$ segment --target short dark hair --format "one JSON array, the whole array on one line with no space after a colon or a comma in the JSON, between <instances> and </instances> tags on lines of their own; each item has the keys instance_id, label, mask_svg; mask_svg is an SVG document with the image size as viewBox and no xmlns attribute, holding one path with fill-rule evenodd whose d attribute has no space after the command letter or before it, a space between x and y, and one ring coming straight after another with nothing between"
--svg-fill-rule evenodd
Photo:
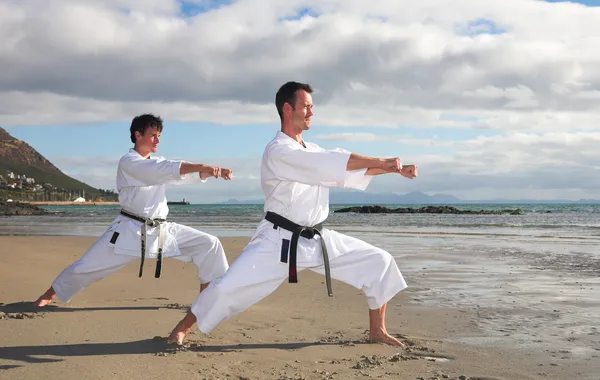
<instances>
[{"instance_id":1,"label":"short dark hair","mask_svg":"<svg viewBox=\"0 0 600 380\"><path fill-rule=\"evenodd\" d=\"M310 94L314 91L309 84L290 81L281 86L276 95L275 102L276 107L281 120L283 121L283 107L285 103L289 103L293 109L295 109L296 95L297 90L303 90Z\"/></svg>"},{"instance_id":2,"label":"short dark hair","mask_svg":"<svg viewBox=\"0 0 600 380\"><path fill-rule=\"evenodd\" d=\"M135 133L136 131L143 135L145 134L146 129L155 127L160 133L163 129L163 120L158 116L151 114L143 114L133 118L130 128L130 136L131 140L135 145L136 141Z\"/></svg>"}]
</instances>

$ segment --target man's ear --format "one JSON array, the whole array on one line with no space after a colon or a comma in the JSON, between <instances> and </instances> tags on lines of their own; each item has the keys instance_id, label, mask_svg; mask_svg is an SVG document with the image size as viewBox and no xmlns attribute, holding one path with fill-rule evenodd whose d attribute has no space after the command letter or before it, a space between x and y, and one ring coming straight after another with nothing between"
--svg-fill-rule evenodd
<instances>
[{"instance_id":1,"label":"man's ear","mask_svg":"<svg viewBox=\"0 0 600 380\"><path fill-rule=\"evenodd\" d=\"M293 109L291 105L289 103L285 102L283 106L283 111L285 112L289 112L287 111L291 112Z\"/></svg>"},{"instance_id":2,"label":"man's ear","mask_svg":"<svg viewBox=\"0 0 600 380\"><path fill-rule=\"evenodd\" d=\"M135 133L135 135L136 141L140 139L142 136L142 134L138 131L133 132Z\"/></svg>"}]
</instances>

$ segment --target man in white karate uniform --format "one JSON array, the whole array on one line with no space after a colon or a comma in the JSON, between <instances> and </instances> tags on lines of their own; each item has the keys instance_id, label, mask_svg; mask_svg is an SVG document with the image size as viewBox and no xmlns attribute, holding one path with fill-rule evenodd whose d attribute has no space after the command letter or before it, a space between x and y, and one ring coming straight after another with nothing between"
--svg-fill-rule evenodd
<instances>
[{"instance_id":1,"label":"man in white karate uniform","mask_svg":"<svg viewBox=\"0 0 600 380\"><path fill-rule=\"evenodd\" d=\"M149 114L145 114L133 118L129 132L134 147L120 159L116 179L121 211L111 225L80 259L62 271L49 288L34 304L40 308L52 302L54 295L62 302L69 302L75 294L91 284L108 276L131 262L141 258L139 277L141 277L145 257L157 259L155 277L161 277L162 257L172 257L185 262L193 262L196 266L201 285L201 292L214 279L224 274L228 268L228 263L220 241L216 237L186 226L166 221L169 210L165 193L167 184L182 184L200 182L206 182L209 177L222 178L229 181L232 177L232 171L228 169L182 161L168 160L161 156L155 156L163 127L162 118Z\"/></svg>"},{"instance_id":2,"label":"man in white karate uniform","mask_svg":"<svg viewBox=\"0 0 600 380\"><path fill-rule=\"evenodd\" d=\"M403 344L387 333L385 326L385 313L387 302L407 285L393 257L387 252L360 240L322 227L329 212L329 187L342 187L365 190L373 175L396 173L411 179L417 176L416 165L401 166L399 158L382 159L361 156L341 149L327 150L303 140L302 133L310 128L312 109L311 87L307 84L288 82L280 88L276 96L276 106L281 119L281 130L266 147L262 158L261 183L265 198L266 217L260 223L250 242L224 276L216 280L197 297L188 313L177 325L169 336L169 342L181 344L185 336L196 321L201 332L209 333L222 321L244 310L273 292L288 277L290 282L297 282L297 272L307 269L327 275L327 291L331 294L330 276L360 289L365 293L370 311L370 341L399 345Z\"/></svg>"}]
</instances>

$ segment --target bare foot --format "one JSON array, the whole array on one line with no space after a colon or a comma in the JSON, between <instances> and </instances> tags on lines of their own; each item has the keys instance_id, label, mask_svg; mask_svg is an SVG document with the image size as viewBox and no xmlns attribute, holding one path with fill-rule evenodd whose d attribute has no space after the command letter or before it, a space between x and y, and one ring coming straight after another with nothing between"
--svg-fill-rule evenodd
<instances>
[{"instance_id":1,"label":"bare foot","mask_svg":"<svg viewBox=\"0 0 600 380\"><path fill-rule=\"evenodd\" d=\"M383 334L371 335L370 334L369 341L371 343L381 343L390 345L394 346L405 347L407 346L404 344L399 340L393 337L386 333L381 333Z\"/></svg>"},{"instance_id":2,"label":"bare foot","mask_svg":"<svg viewBox=\"0 0 600 380\"><path fill-rule=\"evenodd\" d=\"M167 342L170 344L175 343L181 345L187 333L189 333L192 327L196 322L196 318L194 314L190 310L182 320L178 323L169 336Z\"/></svg>"},{"instance_id":3,"label":"bare foot","mask_svg":"<svg viewBox=\"0 0 600 380\"><path fill-rule=\"evenodd\" d=\"M168 338L167 341L168 344L173 344L182 345L184 339L186 335L190 330L190 328L186 328L182 325L181 321L171 333Z\"/></svg>"},{"instance_id":4,"label":"bare foot","mask_svg":"<svg viewBox=\"0 0 600 380\"><path fill-rule=\"evenodd\" d=\"M51 287L42 295L34 302L34 306L39 307L43 307L51 303L55 294L54 289Z\"/></svg>"},{"instance_id":5,"label":"bare foot","mask_svg":"<svg viewBox=\"0 0 600 380\"><path fill-rule=\"evenodd\" d=\"M52 301L52 299L48 299L40 298L39 299L35 301L34 306L39 307L43 307L51 303Z\"/></svg>"},{"instance_id":6,"label":"bare foot","mask_svg":"<svg viewBox=\"0 0 600 380\"><path fill-rule=\"evenodd\" d=\"M169 336L167 340L168 345L169 344L173 344L182 345L186 334L183 332L179 332L173 331Z\"/></svg>"}]
</instances>

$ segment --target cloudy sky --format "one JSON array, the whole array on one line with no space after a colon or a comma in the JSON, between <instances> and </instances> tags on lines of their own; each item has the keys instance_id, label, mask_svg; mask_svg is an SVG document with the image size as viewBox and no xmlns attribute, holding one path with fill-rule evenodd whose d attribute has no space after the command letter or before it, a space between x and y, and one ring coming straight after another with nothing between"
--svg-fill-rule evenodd
<instances>
[{"instance_id":1,"label":"cloudy sky","mask_svg":"<svg viewBox=\"0 0 600 380\"><path fill-rule=\"evenodd\" d=\"M278 131L278 118L273 102L278 87L288 80L307 81L315 87L313 124L305 138L327 148L343 147L367 156L398 156L406 163L418 163L421 177L410 182L398 176L377 177L367 191L449 193L464 199L600 199L600 1L563 2L534 0L427 0L409 3L395 0L230 0L0 0L0 125L16 137L29 143L66 173L96 187L113 189L117 159L131 146L128 129L132 116L149 111L166 119L159 153L165 156L233 168L234 181L213 181L201 186L171 187L171 199L185 197L197 203L260 198L259 169L263 147Z\"/></svg>"}]
</instances>

